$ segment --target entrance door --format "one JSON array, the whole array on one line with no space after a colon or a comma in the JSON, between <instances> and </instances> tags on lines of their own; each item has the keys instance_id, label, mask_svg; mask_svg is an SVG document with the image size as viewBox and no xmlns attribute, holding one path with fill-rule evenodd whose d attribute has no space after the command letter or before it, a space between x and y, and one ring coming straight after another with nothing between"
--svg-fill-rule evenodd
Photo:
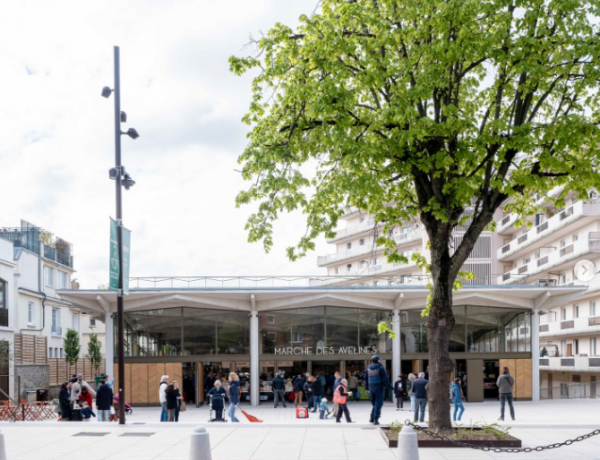
<instances>
[{"instance_id":1,"label":"entrance door","mask_svg":"<svg viewBox=\"0 0 600 460\"><path fill-rule=\"evenodd\" d=\"M570 357L573 356L573 346L570 342L568 345L567 343L567 352L566 356Z\"/></svg>"},{"instance_id":2,"label":"entrance door","mask_svg":"<svg viewBox=\"0 0 600 460\"><path fill-rule=\"evenodd\" d=\"M332 397L332 384L334 377L335 372L341 372L340 361L313 361L312 366L313 372L311 373L317 377L321 375L325 378L326 385L325 386L325 393L328 397Z\"/></svg>"},{"instance_id":3,"label":"entrance door","mask_svg":"<svg viewBox=\"0 0 600 460\"><path fill-rule=\"evenodd\" d=\"M553 376L550 372L548 375L548 399L553 399Z\"/></svg>"}]
</instances>

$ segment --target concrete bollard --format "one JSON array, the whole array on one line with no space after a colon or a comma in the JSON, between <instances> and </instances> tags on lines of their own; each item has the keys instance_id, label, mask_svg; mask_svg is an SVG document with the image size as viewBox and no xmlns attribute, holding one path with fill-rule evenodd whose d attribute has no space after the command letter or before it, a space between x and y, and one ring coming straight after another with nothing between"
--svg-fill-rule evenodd
<instances>
[{"instance_id":1,"label":"concrete bollard","mask_svg":"<svg viewBox=\"0 0 600 460\"><path fill-rule=\"evenodd\" d=\"M398 436L398 460L419 460L418 443L417 434L411 425L405 425L402 429Z\"/></svg>"},{"instance_id":2,"label":"concrete bollard","mask_svg":"<svg viewBox=\"0 0 600 460\"><path fill-rule=\"evenodd\" d=\"M7 460L6 451L5 446L4 435L0 430L0 460Z\"/></svg>"},{"instance_id":3,"label":"concrete bollard","mask_svg":"<svg viewBox=\"0 0 600 460\"><path fill-rule=\"evenodd\" d=\"M194 430L190 440L190 460L211 460L211 452L209 435L205 428L198 425ZM3 460L0 456L0 460Z\"/></svg>"}]
</instances>

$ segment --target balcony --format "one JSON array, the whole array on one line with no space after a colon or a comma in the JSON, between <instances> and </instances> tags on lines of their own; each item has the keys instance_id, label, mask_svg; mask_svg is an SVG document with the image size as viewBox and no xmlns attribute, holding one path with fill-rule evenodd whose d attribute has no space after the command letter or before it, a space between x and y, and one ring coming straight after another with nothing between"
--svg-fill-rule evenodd
<instances>
[{"instance_id":1,"label":"balcony","mask_svg":"<svg viewBox=\"0 0 600 460\"><path fill-rule=\"evenodd\" d=\"M60 264L68 267L73 268L73 257L70 252L72 252L70 243L63 242L57 248L44 244L43 247L43 257L50 260L54 261Z\"/></svg>"},{"instance_id":2,"label":"balcony","mask_svg":"<svg viewBox=\"0 0 600 460\"><path fill-rule=\"evenodd\" d=\"M34 227L20 227L16 228L0 228L0 238L7 240L12 242L15 248L21 247L40 255L40 228Z\"/></svg>"},{"instance_id":3,"label":"balcony","mask_svg":"<svg viewBox=\"0 0 600 460\"><path fill-rule=\"evenodd\" d=\"M321 267L365 256L369 256L369 258L375 253L380 253L383 251L383 247L374 248L372 244L366 244L350 249L338 251L337 253L324 256L319 256L317 260L317 265ZM422 240L422 232L419 230L395 236L394 239L397 243L397 247L399 247Z\"/></svg>"},{"instance_id":4,"label":"balcony","mask_svg":"<svg viewBox=\"0 0 600 460\"><path fill-rule=\"evenodd\" d=\"M569 245L554 251L528 263L503 274L498 278L498 284L514 284L518 282L523 283L526 279L539 274L547 272L552 269L560 270L560 267L566 264L574 265L577 259L590 254L600 252L600 232L590 232L587 238L583 238Z\"/></svg>"},{"instance_id":5,"label":"balcony","mask_svg":"<svg viewBox=\"0 0 600 460\"><path fill-rule=\"evenodd\" d=\"M597 200L579 201L549 219L536 227L530 228L528 232L514 239L506 245L498 249L496 258L500 261L507 261L514 260L525 255L531 250L531 246L536 243L543 245L544 240L557 239L570 231L567 227L571 224L584 218L598 216L600 215L600 206Z\"/></svg>"},{"instance_id":6,"label":"balcony","mask_svg":"<svg viewBox=\"0 0 600 460\"><path fill-rule=\"evenodd\" d=\"M566 320L558 320L540 324L539 328L540 338L547 337L578 335L585 333L600 333L600 317L597 316L593 317L583 317Z\"/></svg>"},{"instance_id":7,"label":"balcony","mask_svg":"<svg viewBox=\"0 0 600 460\"><path fill-rule=\"evenodd\" d=\"M600 372L600 357L575 356L571 357L540 357L540 371L585 372Z\"/></svg>"},{"instance_id":8,"label":"balcony","mask_svg":"<svg viewBox=\"0 0 600 460\"><path fill-rule=\"evenodd\" d=\"M376 225L374 218L369 218L363 222L346 228L341 229L336 231L335 237L327 240L327 242L331 244L340 242L348 238L352 238L364 233L371 231L377 227L381 227L382 223L377 223Z\"/></svg>"}]
</instances>

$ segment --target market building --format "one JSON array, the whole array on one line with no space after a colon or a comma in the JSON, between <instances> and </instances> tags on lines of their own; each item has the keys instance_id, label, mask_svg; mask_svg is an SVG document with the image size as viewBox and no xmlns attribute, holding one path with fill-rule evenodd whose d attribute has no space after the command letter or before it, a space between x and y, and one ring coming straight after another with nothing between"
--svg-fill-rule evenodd
<instances>
[{"instance_id":1,"label":"market building","mask_svg":"<svg viewBox=\"0 0 600 460\"><path fill-rule=\"evenodd\" d=\"M287 284L307 284L300 287L260 287L270 281L265 279L233 278L221 279L221 287L211 287L205 278L200 277L192 280L179 278L144 278L150 287L133 287L125 300L125 345L126 399L134 405L158 405L158 383L161 375L166 374L179 381L198 404L205 400L203 381L210 371L224 380L231 370L242 376L242 400L258 405L260 401L272 399L270 381L276 371L285 371L287 377L306 372L328 375L338 370L344 375L362 373L374 353L382 358L392 378L401 373L428 371L426 319L421 316L428 294L426 286L310 286L310 279L296 278ZM587 288L575 285L546 287L514 285L467 286L454 294L454 311L456 322L451 339L450 352L455 364L455 373L467 374L467 400L474 402L497 397L495 381L502 366L508 366L515 377L515 398L523 400L539 400L539 329L540 310L563 305ZM60 298L96 317L103 315L107 331L113 331L117 296L112 290L59 290ZM379 321L388 321L397 336L393 339L377 332ZM107 352L106 372L117 377L114 353ZM106 350L115 350L115 335L106 333ZM282 279L273 276L272 286Z\"/></svg>"}]
</instances>

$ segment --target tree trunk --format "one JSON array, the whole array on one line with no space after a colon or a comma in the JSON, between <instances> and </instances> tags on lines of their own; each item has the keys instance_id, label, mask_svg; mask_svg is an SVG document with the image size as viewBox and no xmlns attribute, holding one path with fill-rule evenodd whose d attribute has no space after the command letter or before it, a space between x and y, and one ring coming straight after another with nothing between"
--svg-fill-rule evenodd
<instances>
[{"instance_id":1,"label":"tree trunk","mask_svg":"<svg viewBox=\"0 0 600 460\"><path fill-rule=\"evenodd\" d=\"M449 354L449 348L450 336L455 323L452 308L453 301L452 296L453 281L451 271L451 261L447 242L439 241L437 247L431 246L432 261L431 270L433 281L430 311L427 323L427 332L429 351L429 362L428 371L429 375L428 396L430 428L438 432L449 432L452 426L450 415L449 388L453 364Z\"/></svg>"}]
</instances>

